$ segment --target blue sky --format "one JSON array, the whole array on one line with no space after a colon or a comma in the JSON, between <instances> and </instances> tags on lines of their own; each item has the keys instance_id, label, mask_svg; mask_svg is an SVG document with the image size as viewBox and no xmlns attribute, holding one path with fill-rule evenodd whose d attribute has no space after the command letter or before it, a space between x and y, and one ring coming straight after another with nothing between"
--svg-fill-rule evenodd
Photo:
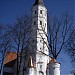
<instances>
[{"instance_id":1,"label":"blue sky","mask_svg":"<svg viewBox=\"0 0 75 75\"><path fill-rule=\"evenodd\" d=\"M9 23L13 23L15 21L16 17L23 14L27 12L27 13L30 12L31 8L31 7L33 4L35 0L0 0L0 23L8 24ZM47 8L49 13L56 14L56 15L61 13L62 12L67 11L73 14L74 12L74 1L72 0L44 0L45 5Z\"/></svg>"},{"instance_id":2,"label":"blue sky","mask_svg":"<svg viewBox=\"0 0 75 75\"><path fill-rule=\"evenodd\" d=\"M24 16L24 13L29 13L31 9L31 6L34 4L35 0L0 0L0 24L6 24L4 25L15 23L16 18L17 16L21 16L23 14ZM68 12L73 15L74 15L74 0L44 0L45 5L48 10L48 13L52 13L54 15L59 15L67 11ZM61 63L61 71L62 75L67 75L72 69L72 68L69 57L68 58L67 54L63 53L61 53L59 58L58 59Z\"/></svg>"}]
</instances>

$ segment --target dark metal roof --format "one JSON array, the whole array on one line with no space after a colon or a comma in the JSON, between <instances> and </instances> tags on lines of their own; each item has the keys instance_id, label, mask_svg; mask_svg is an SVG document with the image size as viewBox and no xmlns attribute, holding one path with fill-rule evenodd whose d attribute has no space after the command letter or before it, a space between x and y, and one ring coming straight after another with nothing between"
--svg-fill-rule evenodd
<instances>
[{"instance_id":1,"label":"dark metal roof","mask_svg":"<svg viewBox=\"0 0 75 75\"><path fill-rule=\"evenodd\" d=\"M44 5L44 4L43 0L36 0L33 6L38 5Z\"/></svg>"}]
</instances>

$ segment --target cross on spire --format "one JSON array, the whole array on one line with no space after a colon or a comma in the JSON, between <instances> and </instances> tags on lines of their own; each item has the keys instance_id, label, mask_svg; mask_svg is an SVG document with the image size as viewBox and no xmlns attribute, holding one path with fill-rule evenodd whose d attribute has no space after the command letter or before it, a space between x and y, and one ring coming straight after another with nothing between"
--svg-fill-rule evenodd
<instances>
[{"instance_id":1,"label":"cross on spire","mask_svg":"<svg viewBox=\"0 0 75 75\"><path fill-rule=\"evenodd\" d=\"M36 0L33 6L38 5L44 5L44 4L43 0Z\"/></svg>"}]
</instances>

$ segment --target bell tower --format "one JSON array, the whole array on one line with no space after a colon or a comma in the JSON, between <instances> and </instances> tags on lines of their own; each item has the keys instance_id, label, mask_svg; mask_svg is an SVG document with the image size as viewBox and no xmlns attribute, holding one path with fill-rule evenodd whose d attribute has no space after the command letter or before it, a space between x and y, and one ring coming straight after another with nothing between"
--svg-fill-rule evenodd
<instances>
[{"instance_id":1,"label":"bell tower","mask_svg":"<svg viewBox=\"0 0 75 75\"><path fill-rule=\"evenodd\" d=\"M47 10L46 7L44 6L44 3L43 0L36 0L32 8L32 25L31 25L31 38L32 38L32 41L33 42L32 45L34 45L34 42L37 48L36 51L40 51L48 55L50 53L48 52L48 48L47 47L48 47L48 41L47 41ZM35 46L32 46L35 47ZM33 48L34 49L34 48Z\"/></svg>"},{"instance_id":2,"label":"bell tower","mask_svg":"<svg viewBox=\"0 0 75 75\"><path fill-rule=\"evenodd\" d=\"M44 1L42 0L35 0L35 2L32 7L32 21L31 28L30 43L29 42L30 47L29 45L30 53L31 54L33 59L33 63L35 64L35 75L46 75L46 72L47 64L49 61L49 52L48 47L47 32L47 10L45 6L44 5Z\"/></svg>"}]
</instances>

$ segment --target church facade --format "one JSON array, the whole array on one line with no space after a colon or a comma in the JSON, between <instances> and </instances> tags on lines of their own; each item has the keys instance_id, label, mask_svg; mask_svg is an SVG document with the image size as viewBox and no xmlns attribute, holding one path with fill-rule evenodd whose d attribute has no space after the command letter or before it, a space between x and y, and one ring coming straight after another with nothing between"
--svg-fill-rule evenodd
<instances>
[{"instance_id":1,"label":"church facade","mask_svg":"<svg viewBox=\"0 0 75 75\"><path fill-rule=\"evenodd\" d=\"M47 31L47 10L45 6L44 5L44 1L42 0L35 0L35 2L32 7L32 13L31 11L32 15L31 32L30 37L30 38L28 46L29 51L29 55L28 58L25 63L24 62L23 58L22 61L19 75L54 75L60 75L60 63L56 62L56 60L52 58L49 57L48 41L47 36L48 36ZM26 69L24 70L24 74L23 73L23 64L25 64L26 68L25 66ZM23 55L24 57L24 52ZM15 75L17 74L12 74Z\"/></svg>"}]
</instances>

